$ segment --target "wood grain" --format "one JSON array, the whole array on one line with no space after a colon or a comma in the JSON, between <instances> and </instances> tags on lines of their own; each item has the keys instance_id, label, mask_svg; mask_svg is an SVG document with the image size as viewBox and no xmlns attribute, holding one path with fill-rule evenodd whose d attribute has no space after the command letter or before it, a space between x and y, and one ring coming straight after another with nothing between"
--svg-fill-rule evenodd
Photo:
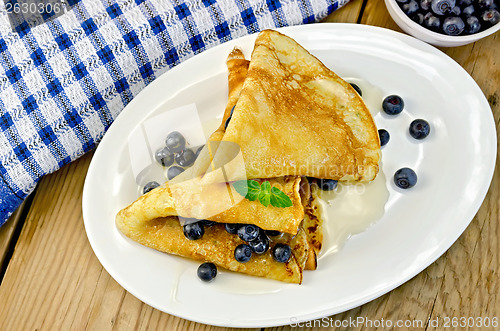
<instances>
[{"instance_id":1,"label":"wood grain","mask_svg":"<svg viewBox=\"0 0 500 331\"><path fill-rule=\"evenodd\" d=\"M19 211L8 224L0 229L0 257L4 257L9 248L8 241L14 238L17 242L0 287L0 330L229 330L192 322L161 312L143 303L124 290L101 266L88 243L83 224L81 205L83 183L92 155L88 154L77 161L42 179L24 221ZM411 329L444 329L442 324L445 317L500 317L499 278L500 257L499 170L500 158L497 154L497 167L490 189L482 206L468 228L453 246L438 260L414 278L384 296L349 311L329 317L332 321L349 321L362 317L375 321L386 320L421 321ZM442 50L464 67L478 83L492 108L498 132L500 128L500 32L473 44ZM382 0L367 0L360 23L390 28L397 31L401 31L391 19ZM327 22L356 22L363 4L363 0L354 0L326 18ZM12 237L18 221L24 223L19 238ZM370 329L366 323L353 327L339 328L353 330ZM292 330L291 325L268 330ZM440 320L440 327L435 327L429 321ZM324 329L320 327L306 327L307 330Z\"/></svg>"},{"instance_id":2,"label":"wood grain","mask_svg":"<svg viewBox=\"0 0 500 331\"><path fill-rule=\"evenodd\" d=\"M18 239L15 236L15 232L19 224L23 222L23 212L26 205L26 201L24 201L18 208L10 217L2 227L0 227L0 266L4 266L4 263L9 263L4 259L9 258L10 248L12 241ZM4 275L0 275L0 278Z\"/></svg>"},{"instance_id":3,"label":"wood grain","mask_svg":"<svg viewBox=\"0 0 500 331\"><path fill-rule=\"evenodd\" d=\"M332 22L352 23L356 23L360 15L363 2L363 0L351 0L340 9L334 12L325 18L322 22L327 22L334 23Z\"/></svg>"}]
</instances>

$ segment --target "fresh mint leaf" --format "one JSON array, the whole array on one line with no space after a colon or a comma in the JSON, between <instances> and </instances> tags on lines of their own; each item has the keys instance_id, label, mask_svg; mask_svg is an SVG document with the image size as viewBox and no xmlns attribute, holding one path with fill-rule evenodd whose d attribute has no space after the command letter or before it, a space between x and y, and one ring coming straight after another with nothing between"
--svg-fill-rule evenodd
<instances>
[{"instance_id":1,"label":"fresh mint leaf","mask_svg":"<svg viewBox=\"0 0 500 331\"><path fill-rule=\"evenodd\" d=\"M271 186L269 181L264 181L261 185L260 190L261 188L258 198L261 204L265 206L266 208L270 204L271 192Z\"/></svg>"},{"instance_id":2,"label":"fresh mint leaf","mask_svg":"<svg viewBox=\"0 0 500 331\"><path fill-rule=\"evenodd\" d=\"M261 184L254 180L241 180L235 182L232 184L236 191L250 201L254 201L258 199L261 204L267 207L271 204L272 206L280 208L291 207L293 204L290 198L282 191L275 187L271 187L270 181L265 181Z\"/></svg>"},{"instance_id":3,"label":"fresh mint leaf","mask_svg":"<svg viewBox=\"0 0 500 331\"><path fill-rule=\"evenodd\" d=\"M245 198L251 201L253 201L257 200L258 197L261 190L260 183L254 180L249 180L247 181L248 187L248 192Z\"/></svg>"},{"instance_id":4,"label":"fresh mint leaf","mask_svg":"<svg viewBox=\"0 0 500 331\"><path fill-rule=\"evenodd\" d=\"M233 183L233 186L238 193L247 199L251 201L255 201L259 197L259 193L261 192L260 184L256 181L254 180L241 180Z\"/></svg>"},{"instance_id":5,"label":"fresh mint leaf","mask_svg":"<svg viewBox=\"0 0 500 331\"><path fill-rule=\"evenodd\" d=\"M282 208L287 207L291 207L293 204L290 198L283 192L279 189L275 187L272 187L270 191L271 195L270 196L270 204L275 207L279 207Z\"/></svg>"}]
</instances>

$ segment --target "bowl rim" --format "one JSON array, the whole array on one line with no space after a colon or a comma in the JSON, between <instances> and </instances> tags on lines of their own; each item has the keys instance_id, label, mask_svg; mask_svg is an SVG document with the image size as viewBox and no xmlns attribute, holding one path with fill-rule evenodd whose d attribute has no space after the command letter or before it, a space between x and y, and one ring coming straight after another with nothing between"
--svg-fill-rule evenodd
<instances>
[{"instance_id":1,"label":"bowl rim","mask_svg":"<svg viewBox=\"0 0 500 331\"><path fill-rule=\"evenodd\" d=\"M396 0L384 0L387 7L391 7L394 11L394 13L400 17L410 28L416 30L433 38L437 41L448 42L471 42L476 41L492 34L500 30L500 22L480 32L474 34L468 35L464 35L452 36L439 33L428 29L422 26L415 22L406 15L398 5ZM392 16L390 9L388 13Z\"/></svg>"}]
</instances>

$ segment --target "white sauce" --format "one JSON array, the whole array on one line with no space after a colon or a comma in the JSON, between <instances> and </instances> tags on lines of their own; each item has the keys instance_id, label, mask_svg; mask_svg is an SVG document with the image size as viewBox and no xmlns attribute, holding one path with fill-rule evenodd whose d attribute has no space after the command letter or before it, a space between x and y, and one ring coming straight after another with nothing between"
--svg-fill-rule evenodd
<instances>
[{"instance_id":1,"label":"white sauce","mask_svg":"<svg viewBox=\"0 0 500 331\"><path fill-rule=\"evenodd\" d=\"M362 79L356 78L345 78L343 79L349 83L353 83L359 86L362 91L362 98L365 104L370 111L373 117L374 116L379 113L382 109L382 101L384 97L383 91L377 87Z\"/></svg>"},{"instance_id":2,"label":"white sauce","mask_svg":"<svg viewBox=\"0 0 500 331\"><path fill-rule=\"evenodd\" d=\"M335 191L321 191L319 203L323 217L323 227L324 233L323 246L319 256L321 258L327 255L338 252L349 238L353 235L363 231L382 217L385 210L385 205L389 196L389 192L386 186L386 178L383 172L379 172L376 179L369 183L355 183L351 184L339 182Z\"/></svg>"},{"instance_id":3,"label":"white sauce","mask_svg":"<svg viewBox=\"0 0 500 331\"><path fill-rule=\"evenodd\" d=\"M350 237L365 230L383 216L385 209L385 205L389 197L389 192L386 185L386 178L382 170L382 166L380 163L380 170L375 180L369 183L339 183L336 190L329 192L322 191L319 202L322 210L324 235L322 250L319 255L320 259L327 255L335 253L339 251ZM363 79L355 78L344 78L345 81L358 85L362 92L362 98L373 117L381 111L381 106L383 98L383 91ZM321 268L320 262L318 267Z\"/></svg>"}]
</instances>

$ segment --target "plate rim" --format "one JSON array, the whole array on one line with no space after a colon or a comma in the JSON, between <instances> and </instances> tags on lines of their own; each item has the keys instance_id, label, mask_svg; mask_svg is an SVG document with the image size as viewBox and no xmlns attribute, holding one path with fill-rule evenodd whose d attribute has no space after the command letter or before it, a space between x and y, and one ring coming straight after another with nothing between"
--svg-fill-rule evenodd
<instances>
[{"instance_id":1,"label":"plate rim","mask_svg":"<svg viewBox=\"0 0 500 331\"><path fill-rule=\"evenodd\" d=\"M85 180L82 199L82 208L84 224L88 239L94 253L105 270L127 291L143 302L163 312L189 320L201 323L229 327L266 327L291 324L289 320L262 320L256 319L240 320L236 323L228 323L227 319L213 319L209 321L174 311L167 311L162 307L157 307L146 301L149 301L129 286L124 286L121 277L114 272L109 270L103 262L104 258L101 253L88 230L89 217L88 212L90 197L89 187L90 179L95 171L96 164L100 154L102 144L106 144L112 134L107 133L116 131L126 114L133 113L135 104L141 99L139 95L145 95L144 89L153 89L174 72L181 70L195 59L201 56L209 56L210 52L215 52L220 46L229 47L244 38L252 39L256 34L245 36L211 48L185 61L161 75L154 81L147 86L127 105L111 125L99 144L91 161ZM432 261L427 261L418 268L409 273L406 277L401 277L399 282L393 283L378 290L360 300L359 299L341 308L333 307L317 310L313 313L302 315L297 318L297 323L328 316L349 310L371 301L391 291L407 281L417 275L443 255L456 241L462 234L473 219L483 202L489 189L495 168L497 151L496 144L492 144L493 162L490 166L488 174L484 177L489 184L482 188L482 192L474 201L472 216L468 222L464 222L463 227L456 231L456 235L448 241L449 245L442 246L438 253L434 255ZM459 70L469 78L471 83L481 92L482 97L490 109L483 92L471 76L453 59L436 48L406 34L380 27L351 23L318 23L312 24L286 27L275 29L286 34L292 34L296 31L303 32L307 30L331 30L347 28L356 29L360 32L367 31L377 34L381 34L389 37L399 39L412 45L416 45L430 52L444 56L451 60ZM492 112L490 111L488 122L494 126L494 120ZM496 141L496 130L492 131Z\"/></svg>"}]
</instances>

